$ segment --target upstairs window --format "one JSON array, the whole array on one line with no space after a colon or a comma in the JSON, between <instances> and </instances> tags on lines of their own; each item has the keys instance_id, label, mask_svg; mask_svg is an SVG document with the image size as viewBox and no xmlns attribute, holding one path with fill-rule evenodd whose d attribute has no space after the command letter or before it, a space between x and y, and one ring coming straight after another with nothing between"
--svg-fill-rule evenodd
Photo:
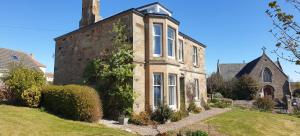
<instances>
[{"instance_id":1,"label":"upstairs window","mask_svg":"<svg viewBox=\"0 0 300 136\"><path fill-rule=\"evenodd\" d=\"M168 30L168 57L175 58L175 30L169 27Z\"/></svg>"},{"instance_id":2,"label":"upstairs window","mask_svg":"<svg viewBox=\"0 0 300 136\"><path fill-rule=\"evenodd\" d=\"M160 24L154 24L153 27L153 56L158 57L162 56L162 25Z\"/></svg>"},{"instance_id":3,"label":"upstairs window","mask_svg":"<svg viewBox=\"0 0 300 136\"><path fill-rule=\"evenodd\" d=\"M197 47L193 46L193 62L194 66L197 66L198 64L198 52Z\"/></svg>"},{"instance_id":4,"label":"upstairs window","mask_svg":"<svg viewBox=\"0 0 300 136\"><path fill-rule=\"evenodd\" d=\"M184 48L183 41L181 40L179 40L179 61L183 62L184 58Z\"/></svg>"},{"instance_id":5,"label":"upstairs window","mask_svg":"<svg viewBox=\"0 0 300 136\"><path fill-rule=\"evenodd\" d=\"M11 59L15 61L18 61L20 59L18 57L14 55L15 56L11 56Z\"/></svg>"},{"instance_id":6,"label":"upstairs window","mask_svg":"<svg viewBox=\"0 0 300 136\"><path fill-rule=\"evenodd\" d=\"M269 68L265 68L263 74L263 81L267 83L271 83L272 81L272 73L270 69Z\"/></svg>"}]
</instances>

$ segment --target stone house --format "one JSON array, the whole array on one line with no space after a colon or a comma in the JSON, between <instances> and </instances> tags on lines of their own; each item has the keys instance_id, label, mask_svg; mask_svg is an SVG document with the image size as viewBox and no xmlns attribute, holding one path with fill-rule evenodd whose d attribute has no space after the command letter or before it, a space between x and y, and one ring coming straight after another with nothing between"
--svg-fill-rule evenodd
<instances>
[{"instance_id":1,"label":"stone house","mask_svg":"<svg viewBox=\"0 0 300 136\"><path fill-rule=\"evenodd\" d=\"M33 54L27 54L23 52L13 50L4 48L0 48L0 78L4 76L8 71L11 65L15 63L20 63L29 68L31 68L42 71L44 74L46 71L46 66L37 61L34 57Z\"/></svg>"},{"instance_id":2,"label":"stone house","mask_svg":"<svg viewBox=\"0 0 300 136\"><path fill-rule=\"evenodd\" d=\"M267 55L264 50L264 53L259 57L248 63L225 64L220 64L218 63L217 69L217 73L221 75L225 80L229 80L233 78L237 78L237 79L244 75L248 75L258 82L260 86L260 90L258 90L258 96L263 97L268 97L274 100L280 104L286 104L286 97L290 98L291 94L290 89L290 84L288 78L288 77L284 72L279 61L280 60L274 61L272 61Z\"/></svg>"},{"instance_id":3,"label":"stone house","mask_svg":"<svg viewBox=\"0 0 300 136\"><path fill-rule=\"evenodd\" d=\"M99 12L99 0L83 0L82 17L79 29L59 37L55 39L56 43L55 60L54 84L62 85L67 84L81 84L83 72L88 62L96 58L100 58L104 56L103 51L107 51L112 49L112 45L111 40L113 36L111 32L113 24L119 20L128 27L128 36L133 45L134 55L134 59L133 63L135 64L133 80L133 88L136 94L138 94L133 106L134 112L138 113L147 110L152 110L160 104L166 104L175 110L182 108L186 108L191 98L191 93L194 98L197 105L202 106L207 102L206 80L205 67L205 45L179 31L181 23L172 17L173 12L168 9L159 3L153 3L137 8L132 8L114 15L105 19L101 19Z\"/></svg>"}]
</instances>

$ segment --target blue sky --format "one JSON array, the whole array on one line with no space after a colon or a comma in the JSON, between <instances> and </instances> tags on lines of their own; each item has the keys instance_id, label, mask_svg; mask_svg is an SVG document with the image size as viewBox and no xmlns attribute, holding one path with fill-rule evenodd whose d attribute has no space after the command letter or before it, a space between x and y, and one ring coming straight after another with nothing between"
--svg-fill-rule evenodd
<instances>
[{"instance_id":1,"label":"blue sky","mask_svg":"<svg viewBox=\"0 0 300 136\"><path fill-rule=\"evenodd\" d=\"M266 46L268 55L274 60L276 60L276 56L270 52L275 48L274 44L277 43L268 31L272 27L272 23L265 13L265 11L268 7L268 0L224 0L220 1L204 0L157 0L174 12L173 17L181 22L180 26L180 30L208 46L206 54L206 68L208 74L216 70L216 65L218 58L223 63L241 63L244 61L248 62L258 57L262 54L261 47ZM46 71L53 72L54 62L53 58L55 45L54 38L71 31L77 29L81 15L81 0L49 0L45 1L39 0L2 0L0 7L0 47L8 48L23 51L29 53L33 53L37 59L48 67ZM127 9L144 5L156 1L152 0L101 0L101 16L105 18ZM294 81L300 81L300 74L296 74L295 71L300 71L300 67L285 61L281 60L284 70L290 77ZM296 12L290 7L282 1L281 3L285 4L285 8L292 12Z\"/></svg>"}]
</instances>

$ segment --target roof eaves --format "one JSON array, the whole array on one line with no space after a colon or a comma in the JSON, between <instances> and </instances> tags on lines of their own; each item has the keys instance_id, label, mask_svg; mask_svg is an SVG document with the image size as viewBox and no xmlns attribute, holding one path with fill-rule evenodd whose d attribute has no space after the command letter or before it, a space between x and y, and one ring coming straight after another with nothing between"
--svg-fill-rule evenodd
<instances>
[{"instance_id":1,"label":"roof eaves","mask_svg":"<svg viewBox=\"0 0 300 136\"><path fill-rule=\"evenodd\" d=\"M207 48L207 46L198 41L187 35L181 32L179 32L179 35L183 36L183 37L188 39L196 43L205 48Z\"/></svg>"},{"instance_id":2,"label":"roof eaves","mask_svg":"<svg viewBox=\"0 0 300 136\"><path fill-rule=\"evenodd\" d=\"M164 14L148 13L147 13L144 15L151 17L163 18L167 18L168 19L174 23L178 25L180 24L180 22L172 17L169 16Z\"/></svg>"}]
</instances>

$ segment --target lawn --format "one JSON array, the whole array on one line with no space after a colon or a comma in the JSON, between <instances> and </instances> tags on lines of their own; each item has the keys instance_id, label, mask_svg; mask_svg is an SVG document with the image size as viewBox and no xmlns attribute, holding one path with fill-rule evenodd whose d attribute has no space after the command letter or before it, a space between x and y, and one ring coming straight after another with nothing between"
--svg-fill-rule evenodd
<instances>
[{"instance_id":1,"label":"lawn","mask_svg":"<svg viewBox=\"0 0 300 136\"><path fill-rule=\"evenodd\" d=\"M134 135L124 131L108 128L102 125L65 120L45 112L41 112L40 110L21 107L17 107L4 105L0 105L0 136L59 136L63 135L64 136L86 136L84 135L93 136L122 136L127 136Z\"/></svg>"},{"instance_id":2,"label":"lawn","mask_svg":"<svg viewBox=\"0 0 300 136\"><path fill-rule=\"evenodd\" d=\"M204 122L205 124L209 124L213 126L220 132L226 134L230 136L300 136L300 119L298 118L287 115L267 113L255 111L245 110L235 108L231 111L209 119Z\"/></svg>"}]
</instances>

